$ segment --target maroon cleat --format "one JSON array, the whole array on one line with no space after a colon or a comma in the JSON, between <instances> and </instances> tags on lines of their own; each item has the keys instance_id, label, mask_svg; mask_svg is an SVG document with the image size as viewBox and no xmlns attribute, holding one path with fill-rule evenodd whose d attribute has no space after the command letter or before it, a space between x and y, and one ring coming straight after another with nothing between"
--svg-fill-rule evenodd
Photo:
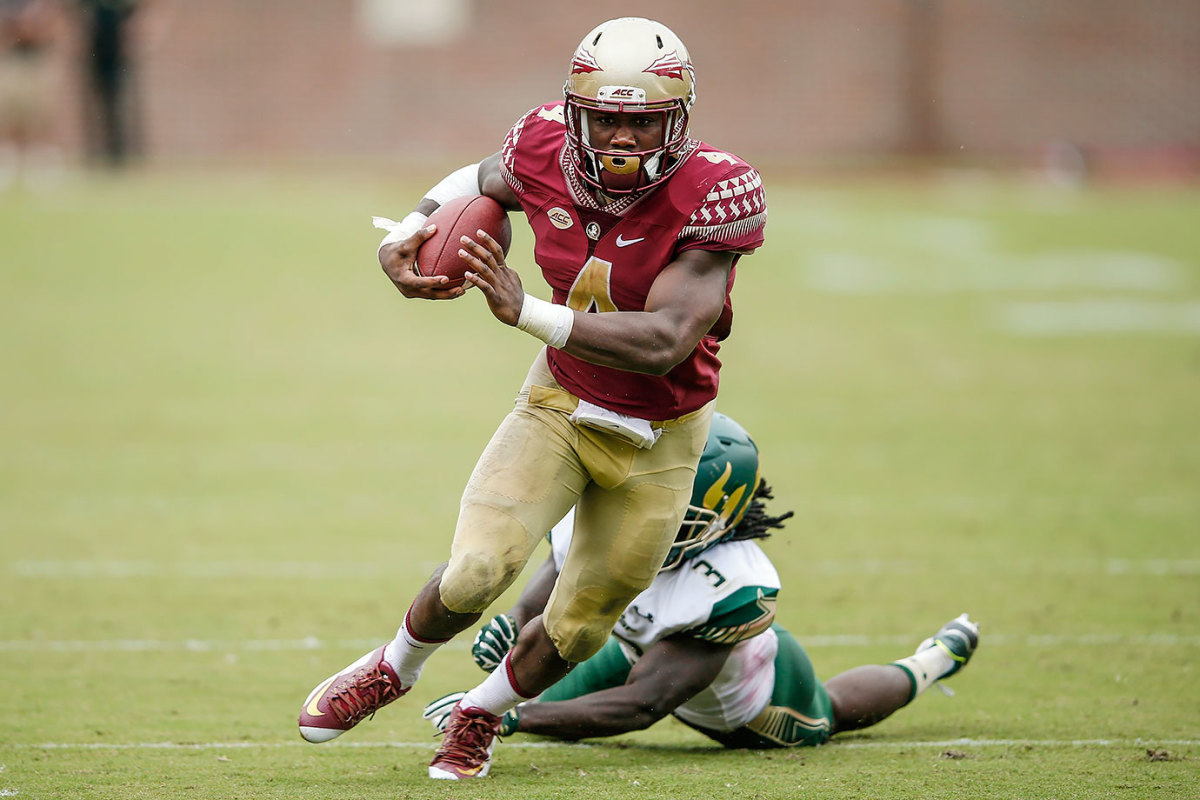
<instances>
[{"instance_id":1,"label":"maroon cleat","mask_svg":"<svg viewBox=\"0 0 1200 800\"><path fill-rule=\"evenodd\" d=\"M454 707L447 722L442 743L429 767L429 776L433 778L454 780L485 777L490 770L491 756L496 744L502 718L475 707L464 709L461 704Z\"/></svg>"},{"instance_id":2,"label":"maroon cleat","mask_svg":"<svg viewBox=\"0 0 1200 800\"><path fill-rule=\"evenodd\" d=\"M328 741L351 729L361 721L406 693L410 687L402 687L398 676L383 660L384 645L369 653L321 683L311 692L301 709L298 722L301 736L308 742L319 743Z\"/></svg>"}]
</instances>

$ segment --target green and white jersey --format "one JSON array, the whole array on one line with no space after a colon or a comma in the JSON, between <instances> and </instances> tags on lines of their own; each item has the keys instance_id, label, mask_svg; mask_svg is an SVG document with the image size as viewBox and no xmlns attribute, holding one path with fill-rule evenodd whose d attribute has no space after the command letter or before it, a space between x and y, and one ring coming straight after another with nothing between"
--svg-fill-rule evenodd
<instances>
[{"instance_id":1,"label":"green and white jersey","mask_svg":"<svg viewBox=\"0 0 1200 800\"><path fill-rule=\"evenodd\" d=\"M774 565L753 541L722 543L657 576L651 586L635 598L619 619L613 632L631 665L658 640L681 634L712 642L735 644L731 655L713 683L673 712L687 723L718 731L730 731L752 721L770 702L774 685L778 638L772 626L780 580ZM551 545L556 568L561 568L572 534L574 514L570 514L551 531Z\"/></svg>"}]
</instances>

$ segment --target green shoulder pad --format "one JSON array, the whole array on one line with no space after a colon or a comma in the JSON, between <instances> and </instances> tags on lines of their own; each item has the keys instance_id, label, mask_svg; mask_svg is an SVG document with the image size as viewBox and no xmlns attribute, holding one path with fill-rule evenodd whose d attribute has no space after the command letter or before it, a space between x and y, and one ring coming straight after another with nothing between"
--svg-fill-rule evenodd
<instances>
[{"instance_id":1,"label":"green shoulder pad","mask_svg":"<svg viewBox=\"0 0 1200 800\"><path fill-rule=\"evenodd\" d=\"M717 643L730 644L750 638L763 632L772 624L775 614L778 589L759 586L747 586L739 589L716 604L708 620L687 631L697 638Z\"/></svg>"}]
</instances>

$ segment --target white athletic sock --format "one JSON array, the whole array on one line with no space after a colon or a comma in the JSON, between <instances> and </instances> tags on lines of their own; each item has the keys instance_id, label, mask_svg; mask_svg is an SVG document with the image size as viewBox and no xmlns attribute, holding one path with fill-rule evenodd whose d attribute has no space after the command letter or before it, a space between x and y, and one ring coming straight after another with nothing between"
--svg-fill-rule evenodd
<instances>
[{"instance_id":1,"label":"white athletic sock","mask_svg":"<svg viewBox=\"0 0 1200 800\"><path fill-rule=\"evenodd\" d=\"M512 676L509 662L511 655L507 653L500 665L480 684L466 693L458 703L463 709L473 707L482 709L496 716L500 716L530 698L519 691Z\"/></svg>"},{"instance_id":2,"label":"white athletic sock","mask_svg":"<svg viewBox=\"0 0 1200 800\"><path fill-rule=\"evenodd\" d=\"M407 614L393 641L386 646L383 658L395 671L404 687L410 687L416 683L425 662L436 650L448 640L424 640L414 635L410 628Z\"/></svg>"},{"instance_id":3,"label":"white athletic sock","mask_svg":"<svg viewBox=\"0 0 1200 800\"><path fill-rule=\"evenodd\" d=\"M943 648L936 646L932 646L921 650L909 657L892 662L892 664L899 667L908 673L914 684L913 699L925 691L954 666L955 662Z\"/></svg>"}]
</instances>

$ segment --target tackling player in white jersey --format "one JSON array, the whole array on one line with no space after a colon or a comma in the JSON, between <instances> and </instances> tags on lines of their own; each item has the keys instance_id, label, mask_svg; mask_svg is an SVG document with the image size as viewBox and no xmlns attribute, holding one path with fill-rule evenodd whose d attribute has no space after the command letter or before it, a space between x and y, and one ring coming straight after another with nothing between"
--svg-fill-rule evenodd
<instances>
[{"instance_id":1,"label":"tackling player in white jersey","mask_svg":"<svg viewBox=\"0 0 1200 800\"><path fill-rule=\"evenodd\" d=\"M820 683L802 646L773 619L780 580L773 564L753 540L764 537L793 515L767 516L763 501L771 498L770 487L760 478L758 449L744 429L729 417L715 413L684 527L659 576L625 609L605 647L548 690L504 715L500 735L522 732L571 739L616 735L647 727L669 714L726 746L760 748L820 745L836 733L873 725L905 705L938 680L954 674L968 662L978 644L978 626L964 615L952 620L918 647L916 654L890 664L860 666ZM566 517L551 533L552 554L529 582L510 614L498 615L479 632L472 651L476 661L485 670L494 669L514 643L521 626L542 611L572 540L572 516ZM440 729L463 693L454 693L427 705L424 716Z\"/></svg>"}]
</instances>

